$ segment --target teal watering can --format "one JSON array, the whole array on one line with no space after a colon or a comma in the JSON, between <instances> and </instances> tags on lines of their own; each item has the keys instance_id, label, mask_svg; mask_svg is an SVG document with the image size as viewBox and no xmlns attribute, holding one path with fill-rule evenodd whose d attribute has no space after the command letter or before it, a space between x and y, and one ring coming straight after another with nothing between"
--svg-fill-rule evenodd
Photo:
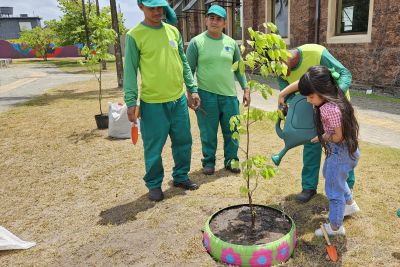
<instances>
[{"instance_id":1,"label":"teal watering can","mask_svg":"<svg viewBox=\"0 0 400 267\"><path fill-rule=\"evenodd\" d=\"M310 142L311 139L318 135L317 134L314 119L314 114L312 105L306 101L306 97L298 94L287 99L288 110L287 113L283 129L281 127L281 120L279 117L276 126L276 132L279 137L284 140L285 146L281 152L277 154L272 156L272 160L277 167L288 150L294 147Z\"/></svg>"}]
</instances>

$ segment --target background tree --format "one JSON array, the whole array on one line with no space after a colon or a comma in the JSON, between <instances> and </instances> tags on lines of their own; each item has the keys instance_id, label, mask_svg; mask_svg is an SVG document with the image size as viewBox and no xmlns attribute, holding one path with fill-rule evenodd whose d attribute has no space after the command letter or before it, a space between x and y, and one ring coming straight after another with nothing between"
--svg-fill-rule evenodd
<instances>
[{"instance_id":1,"label":"background tree","mask_svg":"<svg viewBox=\"0 0 400 267\"><path fill-rule=\"evenodd\" d=\"M117 36L116 40L114 44L114 47L116 62L117 78L118 86L121 87L123 86L123 65L121 48L120 41L120 32L118 22L118 17L116 5L116 1L114 0L110 0L110 5L112 20L112 25L114 30L117 34Z\"/></svg>"},{"instance_id":2,"label":"background tree","mask_svg":"<svg viewBox=\"0 0 400 267\"><path fill-rule=\"evenodd\" d=\"M57 43L57 39L54 32L48 27L43 28L39 27L36 27L29 31L22 31L19 41L24 44L36 50L36 57L42 57L47 62L47 54L50 53L53 47L53 44Z\"/></svg>"},{"instance_id":3,"label":"background tree","mask_svg":"<svg viewBox=\"0 0 400 267\"><path fill-rule=\"evenodd\" d=\"M103 115L101 102L102 98L102 72L101 61L112 59L112 55L108 53L108 49L110 45L114 44L116 36L116 32L112 28L108 27L108 17L100 16L96 17L92 20L93 29L94 29L91 33L91 39L92 43L90 48L86 45L83 47L81 53L88 59L85 61L81 61L81 64L85 65L95 76L98 82L99 88L99 92L98 99L99 103L100 115ZM79 31L85 31L81 26Z\"/></svg>"},{"instance_id":4,"label":"background tree","mask_svg":"<svg viewBox=\"0 0 400 267\"><path fill-rule=\"evenodd\" d=\"M85 31L81 31L84 29L84 20L82 14L82 6L81 1L67 0L57 0L59 8L63 14L60 20L52 20L49 24L51 28L59 38L59 42L58 45L63 46L77 44L85 44ZM86 9L89 31L91 34L96 28L96 21L97 19L96 8L93 3L86 3ZM108 6L100 9L100 14L98 15L106 21L107 28L111 29L112 25L110 8ZM123 14L119 12L118 17L120 34L125 34L128 30L124 25L124 21ZM90 43L96 43L92 39L92 33L89 39Z\"/></svg>"}]
</instances>

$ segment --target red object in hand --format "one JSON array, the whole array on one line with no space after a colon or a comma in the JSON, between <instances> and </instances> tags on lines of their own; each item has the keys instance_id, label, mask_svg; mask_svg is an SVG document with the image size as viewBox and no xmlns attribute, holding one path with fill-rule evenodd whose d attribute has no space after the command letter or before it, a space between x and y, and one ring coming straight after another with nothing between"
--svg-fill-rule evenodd
<instances>
[{"instance_id":1,"label":"red object in hand","mask_svg":"<svg viewBox=\"0 0 400 267\"><path fill-rule=\"evenodd\" d=\"M138 138L138 127L133 123L132 122L131 135L132 142L135 146L136 145Z\"/></svg>"}]
</instances>

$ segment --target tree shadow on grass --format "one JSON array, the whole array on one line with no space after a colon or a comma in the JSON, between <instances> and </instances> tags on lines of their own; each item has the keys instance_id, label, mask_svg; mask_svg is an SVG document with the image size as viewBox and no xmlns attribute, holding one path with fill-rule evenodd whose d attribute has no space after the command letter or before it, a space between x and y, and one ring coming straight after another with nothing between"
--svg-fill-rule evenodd
<instances>
[{"instance_id":1,"label":"tree shadow on grass","mask_svg":"<svg viewBox=\"0 0 400 267\"><path fill-rule=\"evenodd\" d=\"M71 85L72 90L58 90L50 92L45 93L41 95L33 97L28 101L22 103L18 103L13 106L46 106L51 104L59 100L66 100L70 99L79 100L89 100L98 101L98 94L99 92L96 88L96 90L81 92L76 92L76 89L74 89L74 82ZM121 89L117 87L102 89L102 103L107 103L107 99L114 99L117 94L120 93Z\"/></svg>"},{"instance_id":2,"label":"tree shadow on grass","mask_svg":"<svg viewBox=\"0 0 400 267\"><path fill-rule=\"evenodd\" d=\"M84 132L78 133L74 132L66 138L74 144L78 144L81 141L87 142L94 139L101 137L102 135L100 134L98 129L92 129L92 130Z\"/></svg>"},{"instance_id":3,"label":"tree shadow on grass","mask_svg":"<svg viewBox=\"0 0 400 267\"><path fill-rule=\"evenodd\" d=\"M192 180L198 184L200 187L200 185L208 183L213 182L221 178L232 176L233 174L223 168L223 169L216 170L214 174L212 175L207 175L203 174L202 169L196 170L190 173L189 175L191 180Z\"/></svg>"},{"instance_id":4,"label":"tree shadow on grass","mask_svg":"<svg viewBox=\"0 0 400 267\"><path fill-rule=\"evenodd\" d=\"M136 220L136 215L141 212L145 211L154 207L157 203L148 199L148 194L146 193L135 200L126 204L119 205L106 210L100 212L101 220L96 223L102 225L120 225L130 221ZM227 170L222 169L217 171L216 171L214 175L208 176L204 175L201 170L198 170L189 174L192 180L198 184L199 186L206 183L212 182L220 178L225 177L231 175ZM164 201L165 201L178 195L185 195L186 191L180 188L173 187L173 181L171 181L167 184L171 187L164 191Z\"/></svg>"},{"instance_id":5,"label":"tree shadow on grass","mask_svg":"<svg viewBox=\"0 0 400 267\"><path fill-rule=\"evenodd\" d=\"M100 212L101 220L96 223L102 225L108 225L110 224L115 225L119 225L123 224L127 222L136 220L136 215L141 212L145 211L154 207L158 203L148 199L148 194L146 193L135 200L126 204L119 205L106 210ZM177 195L182 195L186 194L184 190L179 188L172 188L172 187L164 191L164 201Z\"/></svg>"},{"instance_id":6,"label":"tree shadow on grass","mask_svg":"<svg viewBox=\"0 0 400 267\"><path fill-rule=\"evenodd\" d=\"M0 250L0 257L9 255L13 254L18 253L18 250Z\"/></svg>"},{"instance_id":7,"label":"tree shadow on grass","mask_svg":"<svg viewBox=\"0 0 400 267\"><path fill-rule=\"evenodd\" d=\"M392 255L394 258L400 261L400 252L393 252Z\"/></svg>"}]
</instances>

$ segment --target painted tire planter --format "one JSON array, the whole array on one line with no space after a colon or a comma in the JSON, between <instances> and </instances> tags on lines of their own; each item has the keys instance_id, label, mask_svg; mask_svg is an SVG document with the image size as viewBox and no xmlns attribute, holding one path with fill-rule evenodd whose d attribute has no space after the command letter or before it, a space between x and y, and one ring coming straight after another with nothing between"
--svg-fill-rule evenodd
<instances>
[{"instance_id":1,"label":"painted tire planter","mask_svg":"<svg viewBox=\"0 0 400 267\"><path fill-rule=\"evenodd\" d=\"M205 225L203 235L203 244L209 254L217 261L236 266L249 266L253 267L270 266L282 263L289 259L295 249L296 243L296 227L293 219L286 215L283 215L291 222L291 227L288 233L287 233L280 238L272 242L258 245L242 245L230 243L222 240L213 233L210 226L211 221L224 211L230 209L240 208L244 206L248 207L248 204L228 207L217 212L208 219ZM254 205L254 206L272 210L283 213L279 210L268 206L260 205Z\"/></svg>"}]
</instances>

